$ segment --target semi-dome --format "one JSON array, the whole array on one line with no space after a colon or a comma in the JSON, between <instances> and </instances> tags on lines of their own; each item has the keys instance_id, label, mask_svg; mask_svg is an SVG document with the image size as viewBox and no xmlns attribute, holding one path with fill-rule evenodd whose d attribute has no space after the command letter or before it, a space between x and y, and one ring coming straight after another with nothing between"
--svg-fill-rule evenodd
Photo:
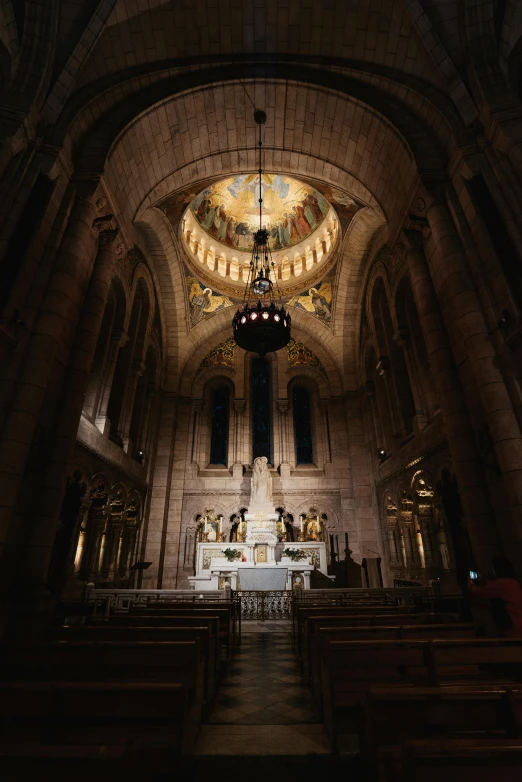
<instances>
[{"instance_id":1,"label":"semi-dome","mask_svg":"<svg viewBox=\"0 0 522 782\"><path fill-rule=\"evenodd\" d=\"M205 186L193 199L186 209L181 225L184 242L190 258L217 280L225 278L229 284L236 282L239 290L246 280L251 257L254 233L259 227L259 173L250 173L222 179ZM278 283L283 288L296 283L296 276L303 282L317 274L319 265L323 270L335 246L339 230L337 217L333 208L324 196L312 186L295 178L277 173L262 173L262 226L267 229Z\"/></svg>"}]
</instances>

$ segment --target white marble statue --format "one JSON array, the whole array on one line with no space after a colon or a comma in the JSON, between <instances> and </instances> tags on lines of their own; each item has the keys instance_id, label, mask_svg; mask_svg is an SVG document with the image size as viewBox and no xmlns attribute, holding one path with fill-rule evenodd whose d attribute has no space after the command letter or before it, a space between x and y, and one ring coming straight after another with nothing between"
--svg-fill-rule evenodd
<instances>
[{"instance_id":1,"label":"white marble statue","mask_svg":"<svg viewBox=\"0 0 522 782\"><path fill-rule=\"evenodd\" d=\"M249 509L250 514L259 511L274 513L272 493L272 478L268 466L268 461L266 457L257 457L254 461L251 483L251 495Z\"/></svg>"}]
</instances>

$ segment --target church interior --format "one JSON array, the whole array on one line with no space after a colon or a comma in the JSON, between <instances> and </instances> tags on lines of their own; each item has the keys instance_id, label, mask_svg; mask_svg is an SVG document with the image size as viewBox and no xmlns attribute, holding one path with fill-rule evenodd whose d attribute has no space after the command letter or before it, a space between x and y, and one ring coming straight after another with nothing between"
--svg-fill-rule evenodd
<instances>
[{"instance_id":1,"label":"church interior","mask_svg":"<svg viewBox=\"0 0 522 782\"><path fill-rule=\"evenodd\" d=\"M522 779L522 450L522 4L514 0L38 0L0 0L0 763L9 782L40 776L55 780L202 780L215 773L230 779L315 779L322 774L342 775L355 782L513 781Z\"/></svg>"}]
</instances>

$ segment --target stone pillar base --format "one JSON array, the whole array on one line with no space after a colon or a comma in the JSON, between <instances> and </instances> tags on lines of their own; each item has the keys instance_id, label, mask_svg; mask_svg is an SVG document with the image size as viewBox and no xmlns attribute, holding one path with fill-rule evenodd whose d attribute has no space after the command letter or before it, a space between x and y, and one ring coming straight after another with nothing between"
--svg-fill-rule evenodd
<instances>
[{"instance_id":1,"label":"stone pillar base","mask_svg":"<svg viewBox=\"0 0 522 782\"><path fill-rule=\"evenodd\" d=\"M281 463L279 468L280 476L282 480L285 480L290 478L290 464L286 463Z\"/></svg>"},{"instance_id":2,"label":"stone pillar base","mask_svg":"<svg viewBox=\"0 0 522 782\"><path fill-rule=\"evenodd\" d=\"M235 479L239 480L243 478L244 470L243 465L238 463L236 463L232 465L232 477Z\"/></svg>"}]
</instances>

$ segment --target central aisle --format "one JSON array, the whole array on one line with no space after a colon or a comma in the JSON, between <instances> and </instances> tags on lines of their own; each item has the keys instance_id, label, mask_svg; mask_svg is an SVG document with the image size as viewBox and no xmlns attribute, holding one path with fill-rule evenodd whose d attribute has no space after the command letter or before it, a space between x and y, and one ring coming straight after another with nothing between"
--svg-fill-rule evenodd
<instances>
[{"instance_id":1,"label":"central aisle","mask_svg":"<svg viewBox=\"0 0 522 782\"><path fill-rule=\"evenodd\" d=\"M227 675L220 690L209 723L203 726L196 752L201 755L280 755L329 754L330 748L324 729L313 709L308 690L302 682L298 664L293 653L289 632L277 632L290 624L285 622L264 623L263 628L257 623L244 623L242 642L236 650Z\"/></svg>"}]
</instances>

